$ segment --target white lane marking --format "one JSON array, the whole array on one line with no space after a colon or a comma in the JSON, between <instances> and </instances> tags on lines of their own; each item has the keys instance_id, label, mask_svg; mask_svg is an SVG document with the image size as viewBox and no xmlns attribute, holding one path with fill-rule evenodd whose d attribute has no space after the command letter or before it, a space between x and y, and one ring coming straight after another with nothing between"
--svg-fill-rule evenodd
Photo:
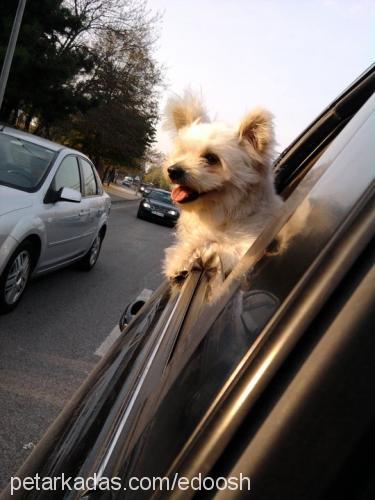
<instances>
[{"instance_id":1,"label":"white lane marking","mask_svg":"<svg viewBox=\"0 0 375 500\"><path fill-rule=\"evenodd\" d=\"M153 292L153 290L147 289L143 289L138 296L135 301L142 300L143 300L146 302L151 296Z\"/></svg>"},{"instance_id":2,"label":"white lane marking","mask_svg":"<svg viewBox=\"0 0 375 500\"><path fill-rule=\"evenodd\" d=\"M102 357L103 357L116 340L121 334L120 328L117 324L112 330L109 335L105 338L101 345L96 349L95 354L96 355Z\"/></svg>"},{"instance_id":3,"label":"white lane marking","mask_svg":"<svg viewBox=\"0 0 375 500\"><path fill-rule=\"evenodd\" d=\"M100 357L103 357L114 343L121 334L121 332L118 324L117 324L96 350L94 354ZM137 297L134 302L140 300L147 301L150 297L152 295L153 291L149 289L143 289Z\"/></svg>"}]
</instances>

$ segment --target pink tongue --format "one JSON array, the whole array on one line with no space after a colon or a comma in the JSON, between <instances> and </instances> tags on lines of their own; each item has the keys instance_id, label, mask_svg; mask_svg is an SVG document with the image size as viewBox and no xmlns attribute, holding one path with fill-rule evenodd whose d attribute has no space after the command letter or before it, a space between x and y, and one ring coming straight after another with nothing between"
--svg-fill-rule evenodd
<instances>
[{"instance_id":1,"label":"pink tongue","mask_svg":"<svg viewBox=\"0 0 375 500\"><path fill-rule=\"evenodd\" d=\"M194 191L189 188L185 186L179 186L175 188L174 187L171 193L171 196L174 202L181 202L188 198L190 196L189 195Z\"/></svg>"}]
</instances>

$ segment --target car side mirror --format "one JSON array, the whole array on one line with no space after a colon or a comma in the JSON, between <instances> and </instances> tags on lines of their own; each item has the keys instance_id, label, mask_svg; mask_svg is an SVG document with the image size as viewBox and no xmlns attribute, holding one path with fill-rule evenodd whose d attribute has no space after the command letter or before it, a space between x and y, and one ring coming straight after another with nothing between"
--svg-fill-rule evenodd
<instances>
[{"instance_id":1,"label":"car side mirror","mask_svg":"<svg viewBox=\"0 0 375 500\"><path fill-rule=\"evenodd\" d=\"M80 192L74 189L66 187L64 187L58 191L59 194L58 201L65 201L77 203L81 202L82 198L82 196Z\"/></svg>"},{"instance_id":2,"label":"car side mirror","mask_svg":"<svg viewBox=\"0 0 375 500\"><path fill-rule=\"evenodd\" d=\"M77 203L81 201L82 197L80 192L74 189L66 187L63 187L56 191L51 188L47 191L44 199L44 203L55 203L59 201L65 201Z\"/></svg>"}]
</instances>

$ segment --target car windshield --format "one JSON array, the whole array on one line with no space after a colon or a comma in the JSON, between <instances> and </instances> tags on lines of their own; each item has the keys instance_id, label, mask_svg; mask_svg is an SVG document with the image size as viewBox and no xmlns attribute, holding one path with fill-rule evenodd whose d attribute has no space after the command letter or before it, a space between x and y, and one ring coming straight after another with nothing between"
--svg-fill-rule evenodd
<instances>
[{"instance_id":1,"label":"car windshield","mask_svg":"<svg viewBox=\"0 0 375 500\"><path fill-rule=\"evenodd\" d=\"M39 145L2 133L0 133L0 184L7 185L19 189L28 191L36 188L46 173L54 155L54 151Z\"/></svg>"},{"instance_id":2,"label":"car windshield","mask_svg":"<svg viewBox=\"0 0 375 500\"><path fill-rule=\"evenodd\" d=\"M167 203L172 204L170 193L166 192L158 191L151 191L148 196L152 199L153 199Z\"/></svg>"}]
</instances>

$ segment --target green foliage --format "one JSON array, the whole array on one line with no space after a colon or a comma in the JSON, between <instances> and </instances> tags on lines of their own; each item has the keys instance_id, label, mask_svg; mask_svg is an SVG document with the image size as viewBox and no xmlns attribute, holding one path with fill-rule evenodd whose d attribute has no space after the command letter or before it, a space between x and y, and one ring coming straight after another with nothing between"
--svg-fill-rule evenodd
<instances>
[{"instance_id":1,"label":"green foliage","mask_svg":"<svg viewBox=\"0 0 375 500\"><path fill-rule=\"evenodd\" d=\"M69 145L85 150L101 167L101 163L124 163L129 167L141 167L145 153L152 144L155 133L155 123L158 117L157 108L157 94L154 89L160 84L160 75L150 57L147 47L138 46L134 48L126 46L122 34L107 30L102 35L101 43L96 44L92 49L95 56L95 65L90 77L81 84L82 91L88 98L90 106L86 113L75 114L67 125L74 134L69 136ZM72 141L73 136L76 142Z\"/></svg>"}]
</instances>

